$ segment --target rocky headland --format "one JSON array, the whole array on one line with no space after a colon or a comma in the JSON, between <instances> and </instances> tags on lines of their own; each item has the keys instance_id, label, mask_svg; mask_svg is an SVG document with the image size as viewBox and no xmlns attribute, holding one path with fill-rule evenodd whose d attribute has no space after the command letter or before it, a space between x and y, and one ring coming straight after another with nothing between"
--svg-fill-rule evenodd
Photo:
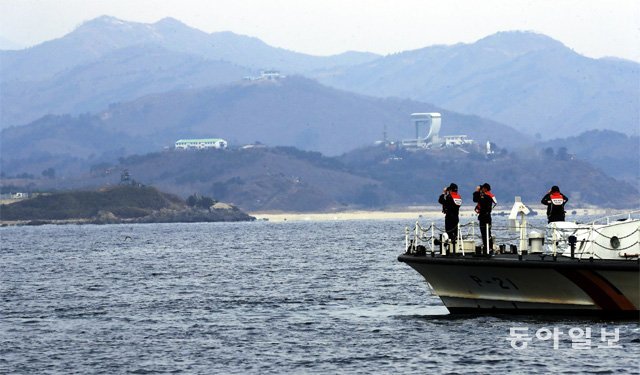
<instances>
[{"instance_id":1,"label":"rocky headland","mask_svg":"<svg viewBox=\"0 0 640 375\"><path fill-rule=\"evenodd\" d=\"M3 225L29 225L52 224L81 223L102 224L136 223L212 222L251 221L256 219L232 205L216 201L210 198L194 195L185 201L175 195L164 193L152 187L124 186L115 186L92 191L71 191L43 194L11 204L0 205L0 220Z\"/></svg>"}]
</instances>

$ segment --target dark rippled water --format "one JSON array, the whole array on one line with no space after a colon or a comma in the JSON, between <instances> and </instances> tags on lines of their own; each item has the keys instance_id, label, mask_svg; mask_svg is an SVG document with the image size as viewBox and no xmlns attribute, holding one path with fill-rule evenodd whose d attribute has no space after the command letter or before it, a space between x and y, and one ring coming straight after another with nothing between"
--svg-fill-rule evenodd
<instances>
[{"instance_id":1,"label":"dark rippled water","mask_svg":"<svg viewBox=\"0 0 640 375\"><path fill-rule=\"evenodd\" d=\"M640 333L637 322L622 322L531 317L451 317L415 271L395 259L403 247L405 221L358 221L348 222L242 223L17 227L1 229L0 290L0 373L105 373L423 373L498 373L588 373L619 374L640 372ZM550 341L533 341L526 350L514 350L507 339L511 327L528 327L530 336L543 327L564 331L557 350ZM566 334L573 327L593 329L593 349L573 350ZM620 331L619 349L598 348L601 328Z\"/></svg>"}]
</instances>

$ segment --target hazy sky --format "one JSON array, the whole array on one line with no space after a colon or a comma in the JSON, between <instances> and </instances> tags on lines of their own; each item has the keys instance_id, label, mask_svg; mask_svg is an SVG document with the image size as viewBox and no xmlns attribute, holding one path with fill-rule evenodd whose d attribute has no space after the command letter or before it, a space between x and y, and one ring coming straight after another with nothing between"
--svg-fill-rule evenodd
<instances>
[{"instance_id":1,"label":"hazy sky","mask_svg":"<svg viewBox=\"0 0 640 375\"><path fill-rule=\"evenodd\" d=\"M168 16L207 32L228 31L257 37L271 45L301 52L319 55L335 54L349 50L368 51L385 54L437 44L469 43L498 31L511 30L528 30L543 33L560 41L577 52L591 57L614 56L640 61L640 0L365 0L209 0L0 0L0 36L22 45L31 45L67 34L83 22L101 15L110 15L124 20L151 23Z\"/></svg>"}]
</instances>

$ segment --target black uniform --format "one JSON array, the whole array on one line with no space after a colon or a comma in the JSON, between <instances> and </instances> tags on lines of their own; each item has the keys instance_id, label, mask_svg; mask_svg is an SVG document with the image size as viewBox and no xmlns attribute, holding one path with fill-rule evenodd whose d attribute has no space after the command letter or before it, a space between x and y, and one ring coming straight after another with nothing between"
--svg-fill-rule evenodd
<instances>
[{"instance_id":1,"label":"black uniform","mask_svg":"<svg viewBox=\"0 0 640 375\"><path fill-rule=\"evenodd\" d=\"M483 252L487 253L488 249L493 249L493 241L491 238L491 226L492 222L491 213L492 209L495 204L495 200L492 195L486 194L479 191L473 192L473 201L478 203L476 207L476 212L478 213L478 217L483 245ZM487 244L487 237L489 237L489 244Z\"/></svg>"},{"instance_id":2,"label":"black uniform","mask_svg":"<svg viewBox=\"0 0 640 375\"><path fill-rule=\"evenodd\" d=\"M459 212L460 204L461 200L457 192L446 194L441 194L438 201L443 207L443 211L445 214L445 230L447 233L453 244L454 250L457 238L457 228L459 221ZM452 194L458 196L458 204L452 195Z\"/></svg>"},{"instance_id":3,"label":"black uniform","mask_svg":"<svg viewBox=\"0 0 640 375\"><path fill-rule=\"evenodd\" d=\"M558 191L554 192L548 193L542 198L541 203L547 206L547 213L548 223L560 221L565 221L565 205L568 201L568 198L563 194Z\"/></svg>"}]
</instances>

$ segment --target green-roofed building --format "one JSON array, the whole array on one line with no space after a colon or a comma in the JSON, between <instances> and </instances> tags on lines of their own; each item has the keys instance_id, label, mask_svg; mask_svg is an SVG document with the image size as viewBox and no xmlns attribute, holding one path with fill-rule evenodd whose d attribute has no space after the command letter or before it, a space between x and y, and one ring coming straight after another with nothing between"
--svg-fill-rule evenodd
<instances>
[{"instance_id":1,"label":"green-roofed building","mask_svg":"<svg viewBox=\"0 0 640 375\"><path fill-rule=\"evenodd\" d=\"M185 150L196 149L207 149L211 148L218 149L226 149L228 144L226 140L217 138L208 138L204 139L181 139L175 142L175 149L181 149Z\"/></svg>"}]
</instances>

